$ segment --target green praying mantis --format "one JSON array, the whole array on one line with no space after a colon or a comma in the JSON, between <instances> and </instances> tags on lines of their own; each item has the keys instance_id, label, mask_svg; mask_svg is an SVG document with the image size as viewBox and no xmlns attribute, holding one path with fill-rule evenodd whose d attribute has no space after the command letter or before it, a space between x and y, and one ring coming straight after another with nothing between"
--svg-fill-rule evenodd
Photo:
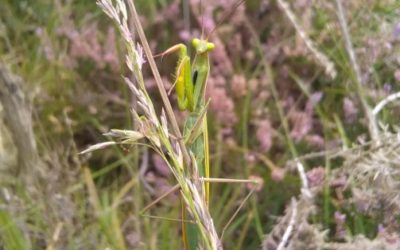
<instances>
[{"instance_id":1,"label":"green praying mantis","mask_svg":"<svg viewBox=\"0 0 400 250\"><path fill-rule=\"evenodd\" d=\"M183 44L178 44L166 50L162 55L166 55L175 52L179 51L179 57L176 72L176 78L175 82L178 106L181 111L187 110L190 111L189 117L187 119L184 128L184 138L185 142L193 153L196 161L196 165L200 176L208 178L210 176L208 144L208 135L206 109L207 107L205 100L205 92L210 69L209 54L216 46L204 39L192 39L192 45L196 53L193 64L187 52L187 47ZM206 192L206 201L208 204L209 198L209 185L207 182L204 187Z\"/></svg>"},{"instance_id":2,"label":"green praying mantis","mask_svg":"<svg viewBox=\"0 0 400 250\"><path fill-rule=\"evenodd\" d=\"M176 70L176 78L175 82L178 106L180 110L188 110L190 113L185 123L184 130L184 141L191 151L194 157L193 168L201 177L210 178L209 155L207 117L206 113L207 107L205 100L205 92L210 69L209 57L209 53L215 48L214 44L202 39L192 39L192 45L196 53L192 63L187 51L187 47L183 44L178 44L165 51L162 55L168 54L179 51L179 58ZM183 237L185 249L196 249L198 246L197 231L196 225L186 222L182 222L184 232ZM205 199L207 205L209 201L209 182L204 182ZM182 216L185 221L187 216L185 212L185 208L182 208ZM187 169L189 175L193 174Z\"/></svg>"}]
</instances>

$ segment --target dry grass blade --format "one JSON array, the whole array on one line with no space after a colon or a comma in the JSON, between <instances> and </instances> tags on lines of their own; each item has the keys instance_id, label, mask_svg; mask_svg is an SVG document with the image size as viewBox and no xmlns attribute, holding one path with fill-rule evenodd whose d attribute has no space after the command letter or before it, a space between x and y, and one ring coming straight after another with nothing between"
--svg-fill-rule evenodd
<instances>
[{"instance_id":1,"label":"dry grass blade","mask_svg":"<svg viewBox=\"0 0 400 250\"><path fill-rule=\"evenodd\" d=\"M291 10L288 3L283 0L279 0L277 1L279 5L285 13L295 28L299 35L303 40L307 47L315 57L320 64L325 68L325 73L329 75L332 79L336 78L337 74L334 63L324 54L318 50L314 43L309 37L302 27L300 25L295 15Z\"/></svg>"},{"instance_id":2,"label":"dry grass blade","mask_svg":"<svg viewBox=\"0 0 400 250\"><path fill-rule=\"evenodd\" d=\"M160 75L154 60L140 21L135 7L133 1L128 1L128 4L131 10L133 21L139 37L141 41L151 69L155 78L156 83L162 99L166 112L170 122L171 122L173 131L178 138L182 138L182 133L181 133L177 122L170 102L168 98L168 95L165 89ZM180 144L185 162L187 166L190 166L190 158L186 148L183 141L179 140L179 144Z\"/></svg>"},{"instance_id":3,"label":"dry grass blade","mask_svg":"<svg viewBox=\"0 0 400 250\"><path fill-rule=\"evenodd\" d=\"M79 154L86 154L90 152L97 151L95 150L103 149L107 147L112 145L116 145L118 143L113 141L107 141L109 142L104 142L89 146L88 148L80 152Z\"/></svg>"}]
</instances>

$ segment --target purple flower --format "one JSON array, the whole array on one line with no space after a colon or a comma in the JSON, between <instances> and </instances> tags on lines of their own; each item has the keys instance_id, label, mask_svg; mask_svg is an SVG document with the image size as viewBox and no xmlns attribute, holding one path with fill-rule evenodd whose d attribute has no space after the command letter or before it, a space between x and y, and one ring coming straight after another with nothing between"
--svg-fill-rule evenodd
<instances>
[{"instance_id":1,"label":"purple flower","mask_svg":"<svg viewBox=\"0 0 400 250\"><path fill-rule=\"evenodd\" d=\"M306 176L309 182L310 187L314 187L317 186L322 185L325 175L325 171L323 167L317 167L307 171Z\"/></svg>"},{"instance_id":2,"label":"purple flower","mask_svg":"<svg viewBox=\"0 0 400 250\"><path fill-rule=\"evenodd\" d=\"M290 135L294 140L298 142L299 141L312 129L312 118L310 114L305 112L294 112L289 116L293 126L293 127L290 133Z\"/></svg>"},{"instance_id":3,"label":"purple flower","mask_svg":"<svg viewBox=\"0 0 400 250\"><path fill-rule=\"evenodd\" d=\"M394 76L395 80L400 82L400 69L397 69L394 74Z\"/></svg>"},{"instance_id":4,"label":"purple flower","mask_svg":"<svg viewBox=\"0 0 400 250\"><path fill-rule=\"evenodd\" d=\"M334 213L334 217L336 225L335 237L339 239L344 239L346 235L345 225L346 219L346 214L343 214L337 211Z\"/></svg>"},{"instance_id":5,"label":"purple flower","mask_svg":"<svg viewBox=\"0 0 400 250\"><path fill-rule=\"evenodd\" d=\"M354 121L359 111L355 104L354 103L350 98L346 97L345 97L343 101L343 109L346 122L350 123Z\"/></svg>"},{"instance_id":6,"label":"purple flower","mask_svg":"<svg viewBox=\"0 0 400 250\"><path fill-rule=\"evenodd\" d=\"M258 122L257 126L256 135L256 136L262 150L263 151L267 151L271 148L272 144L272 128L271 124L269 120L265 120Z\"/></svg>"},{"instance_id":7,"label":"purple flower","mask_svg":"<svg viewBox=\"0 0 400 250\"><path fill-rule=\"evenodd\" d=\"M397 39L400 37L400 23L398 23L394 26L393 32L393 36L396 40Z\"/></svg>"}]
</instances>

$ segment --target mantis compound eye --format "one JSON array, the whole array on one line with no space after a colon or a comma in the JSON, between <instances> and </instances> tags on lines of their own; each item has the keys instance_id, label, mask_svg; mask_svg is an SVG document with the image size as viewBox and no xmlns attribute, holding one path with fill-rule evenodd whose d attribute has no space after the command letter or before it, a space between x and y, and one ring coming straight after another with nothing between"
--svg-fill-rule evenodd
<instances>
[{"instance_id":1,"label":"mantis compound eye","mask_svg":"<svg viewBox=\"0 0 400 250\"><path fill-rule=\"evenodd\" d=\"M192 43L193 47L197 48L199 46L200 42L200 40L196 38L192 40Z\"/></svg>"},{"instance_id":2,"label":"mantis compound eye","mask_svg":"<svg viewBox=\"0 0 400 250\"><path fill-rule=\"evenodd\" d=\"M212 43L207 43L207 51L212 51L215 47L216 46Z\"/></svg>"}]
</instances>

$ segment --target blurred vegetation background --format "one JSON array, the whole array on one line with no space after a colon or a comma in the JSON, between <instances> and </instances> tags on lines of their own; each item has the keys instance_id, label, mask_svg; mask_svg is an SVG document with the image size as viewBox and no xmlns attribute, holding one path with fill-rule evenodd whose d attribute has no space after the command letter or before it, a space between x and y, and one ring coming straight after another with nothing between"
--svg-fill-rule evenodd
<instances>
[{"instance_id":1,"label":"blurred vegetation background","mask_svg":"<svg viewBox=\"0 0 400 250\"><path fill-rule=\"evenodd\" d=\"M350 174L335 175L335 169L355 166L344 158L333 158L332 154L359 147L372 139L383 138L382 133L396 133L400 112L396 104L391 104L377 116L377 138L371 131L371 121L367 111L387 96L399 91L400 73L400 0L369 0L343 1L343 11L338 10L337 1L283 0L247 0L225 19L237 2L231 0L136 0L135 4L154 55L177 43L190 43L191 39L216 29L208 39L218 46L211 56L212 66L206 95L211 99L209 118L211 165L212 176L224 178L257 178L264 183L245 205L226 232L222 241L225 249L276 249L280 240L271 236L279 222L278 217L288 213L291 199L300 195L302 184L293 159L306 155L311 156L302 161L310 187L315 189L313 213L305 220L329 242L331 249L374 249L357 247L359 235L372 242L380 241L388 249L399 249L399 213L396 206L370 205L376 197L357 194L352 187L357 186ZM7 127L8 115L1 110L0 171L0 245L6 249L182 249L180 222L139 216L140 210L175 185L167 167L156 154L144 147L113 147L81 156L77 154L90 145L107 140L102 134L113 128L132 129L134 125L130 110L134 102L121 76L127 75L124 46L115 27L94 1L54 0L0 0L0 63L14 75L20 77L28 109L31 113L38 160L23 166L20 161L14 135ZM210 208L217 230L222 229L249 191L249 187L238 184L213 184ZM174 193L152 208L149 214L171 218L180 218L179 193ZM177 57L169 56L157 61L167 89L171 88ZM161 103L149 68L146 63L143 68L147 86L157 103ZM399 188L398 162L392 186L387 189ZM340 24L341 13L345 16L348 38ZM321 249L319 244L307 248L291 245L291 249ZM348 51L353 51L357 61L352 61ZM398 155L398 146L392 146L393 154ZM350 39L353 48L346 47L346 39ZM172 103L176 105L175 95L171 94Z\"/></svg>"}]
</instances>

